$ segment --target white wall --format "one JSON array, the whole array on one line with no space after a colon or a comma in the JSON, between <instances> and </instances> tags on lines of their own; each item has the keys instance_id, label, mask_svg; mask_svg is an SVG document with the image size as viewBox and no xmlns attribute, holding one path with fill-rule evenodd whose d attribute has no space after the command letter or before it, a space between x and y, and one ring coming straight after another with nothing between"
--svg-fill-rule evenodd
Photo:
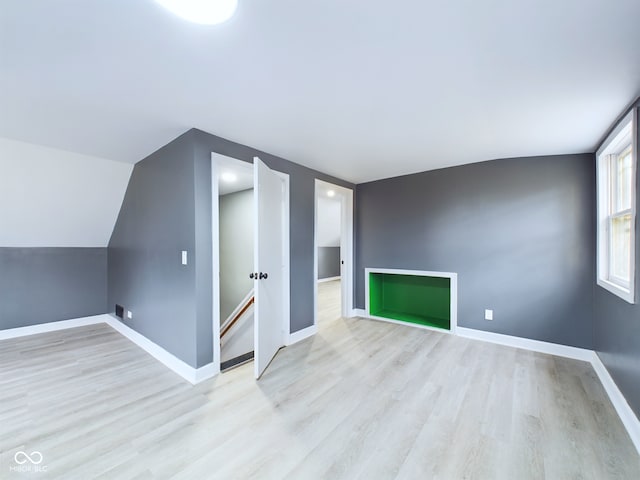
<instances>
[{"instance_id":1,"label":"white wall","mask_svg":"<svg viewBox=\"0 0 640 480\"><path fill-rule=\"evenodd\" d=\"M320 196L318 199L317 225L318 231L318 247L336 247L340 246L341 214L341 204L339 199L331 199Z\"/></svg>"},{"instance_id":2,"label":"white wall","mask_svg":"<svg viewBox=\"0 0 640 480\"><path fill-rule=\"evenodd\" d=\"M254 317L253 306L245 314L229 331L221 342L221 362L227 361L255 350L254 349Z\"/></svg>"},{"instance_id":3,"label":"white wall","mask_svg":"<svg viewBox=\"0 0 640 480\"><path fill-rule=\"evenodd\" d=\"M107 247L117 218L132 170L133 165L6 139L0 137L0 247Z\"/></svg>"}]
</instances>

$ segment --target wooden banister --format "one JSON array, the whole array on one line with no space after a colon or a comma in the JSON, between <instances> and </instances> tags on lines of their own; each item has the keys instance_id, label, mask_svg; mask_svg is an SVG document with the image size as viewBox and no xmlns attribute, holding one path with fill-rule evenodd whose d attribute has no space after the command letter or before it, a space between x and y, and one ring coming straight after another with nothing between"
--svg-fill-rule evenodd
<instances>
[{"instance_id":1,"label":"wooden banister","mask_svg":"<svg viewBox=\"0 0 640 480\"><path fill-rule=\"evenodd\" d=\"M220 336L221 340L222 338L244 314L254 302L254 296L251 296L250 298L240 310L233 318L233 319L224 326L221 332Z\"/></svg>"}]
</instances>

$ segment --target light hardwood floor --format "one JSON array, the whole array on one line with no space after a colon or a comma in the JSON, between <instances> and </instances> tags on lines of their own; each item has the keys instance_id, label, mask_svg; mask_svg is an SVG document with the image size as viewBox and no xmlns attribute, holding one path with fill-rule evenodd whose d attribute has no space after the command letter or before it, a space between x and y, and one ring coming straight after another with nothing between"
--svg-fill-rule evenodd
<instances>
[{"instance_id":1,"label":"light hardwood floor","mask_svg":"<svg viewBox=\"0 0 640 480\"><path fill-rule=\"evenodd\" d=\"M239 479L511 479L640 479L640 459L590 365L586 363L489 344L430 331L359 319L341 319L335 301L339 282L321 284L319 333L314 337L282 350L260 382L253 381L251 363L193 387L107 326L93 326L0 341L0 478L126 479L130 478ZM33 473L12 471L14 453L41 451L46 472Z\"/></svg>"}]
</instances>

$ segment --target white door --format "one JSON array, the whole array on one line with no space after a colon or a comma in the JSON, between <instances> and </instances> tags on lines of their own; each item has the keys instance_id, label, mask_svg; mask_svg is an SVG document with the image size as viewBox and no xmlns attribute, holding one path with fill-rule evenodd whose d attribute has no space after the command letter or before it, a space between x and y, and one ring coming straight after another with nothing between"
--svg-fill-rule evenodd
<instances>
[{"instance_id":1,"label":"white door","mask_svg":"<svg viewBox=\"0 0 640 480\"><path fill-rule=\"evenodd\" d=\"M283 245L287 245L283 238L285 230L284 181L279 175L267 167L257 156L254 160L254 195L255 207L254 276L255 304L254 319L255 349L254 362L256 379L260 377L283 344L284 335L283 328L287 309L284 304L285 294L285 262Z\"/></svg>"}]
</instances>

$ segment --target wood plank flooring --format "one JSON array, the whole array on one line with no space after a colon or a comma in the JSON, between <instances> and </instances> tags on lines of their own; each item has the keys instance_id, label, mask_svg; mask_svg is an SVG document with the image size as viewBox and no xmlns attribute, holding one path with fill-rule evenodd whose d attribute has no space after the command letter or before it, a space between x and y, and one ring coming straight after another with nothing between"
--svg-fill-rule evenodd
<instances>
[{"instance_id":1,"label":"wood plank flooring","mask_svg":"<svg viewBox=\"0 0 640 480\"><path fill-rule=\"evenodd\" d=\"M640 479L640 459L590 364L393 324L339 317L339 282L321 283L319 333L314 337L282 350L260 382L253 381L251 363L193 387L106 325L93 326L0 341L0 478L123 479L166 478L191 479L536 479ZM18 451L42 452L44 472L15 472L14 454Z\"/></svg>"}]
</instances>

